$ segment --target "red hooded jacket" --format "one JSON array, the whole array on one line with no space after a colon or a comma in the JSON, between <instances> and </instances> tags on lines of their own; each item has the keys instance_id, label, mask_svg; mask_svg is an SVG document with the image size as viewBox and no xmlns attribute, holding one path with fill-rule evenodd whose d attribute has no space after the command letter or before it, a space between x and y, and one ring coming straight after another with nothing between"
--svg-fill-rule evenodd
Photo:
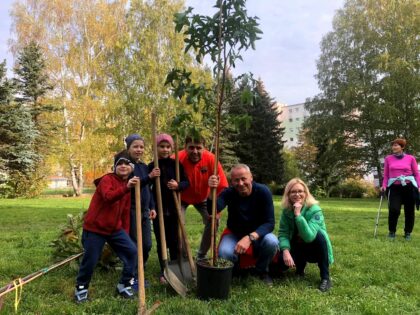
<instances>
[{"instance_id":1,"label":"red hooded jacket","mask_svg":"<svg viewBox=\"0 0 420 315\"><path fill-rule=\"evenodd\" d=\"M93 196L87 213L84 219L83 229L100 234L109 235L123 229L128 233L130 225L130 196L131 189L127 188L127 180L124 180L112 172L103 176L100 181Z\"/></svg>"}]
</instances>

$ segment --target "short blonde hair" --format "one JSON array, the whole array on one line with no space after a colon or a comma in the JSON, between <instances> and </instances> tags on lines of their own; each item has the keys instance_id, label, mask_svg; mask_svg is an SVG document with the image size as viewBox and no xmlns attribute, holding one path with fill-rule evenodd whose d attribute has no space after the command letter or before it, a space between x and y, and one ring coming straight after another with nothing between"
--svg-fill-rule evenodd
<instances>
[{"instance_id":1,"label":"short blonde hair","mask_svg":"<svg viewBox=\"0 0 420 315\"><path fill-rule=\"evenodd\" d=\"M305 195L306 197L304 203L305 206L310 207L315 204L319 203L313 196L309 191L308 187L305 183L304 181L299 178L292 178L287 184L284 191L283 197L281 203L282 208L285 209L289 209L289 210L293 209L293 206L289 198L289 194L291 190L294 185L299 184L303 186L304 188Z\"/></svg>"}]
</instances>

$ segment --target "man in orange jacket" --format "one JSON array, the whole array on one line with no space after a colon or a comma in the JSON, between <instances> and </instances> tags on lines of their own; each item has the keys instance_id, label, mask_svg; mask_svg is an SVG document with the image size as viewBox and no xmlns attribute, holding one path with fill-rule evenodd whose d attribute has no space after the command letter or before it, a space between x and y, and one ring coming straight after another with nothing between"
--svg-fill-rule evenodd
<instances>
[{"instance_id":1,"label":"man in orange jacket","mask_svg":"<svg viewBox=\"0 0 420 315\"><path fill-rule=\"evenodd\" d=\"M197 254L197 259L204 259L211 245L211 222L210 217L207 211L207 199L210 193L210 188L208 184L208 179L213 174L215 159L215 155L205 149L205 142L203 138L186 137L185 142L185 148L179 152L179 160L183 167L190 184L188 188L182 192L182 207L184 212L189 205L193 205L202 217L205 226L202 237L200 247ZM219 185L217 189L217 195L228 186L228 183L221 164L218 162L218 167ZM218 219L217 226L218 228Z\"/></svg>"}]
</instances>

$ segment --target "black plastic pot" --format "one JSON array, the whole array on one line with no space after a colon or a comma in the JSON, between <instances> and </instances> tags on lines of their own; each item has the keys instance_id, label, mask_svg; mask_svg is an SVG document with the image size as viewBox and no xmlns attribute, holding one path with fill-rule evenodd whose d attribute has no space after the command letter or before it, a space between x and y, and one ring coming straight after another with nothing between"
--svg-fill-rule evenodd
<instances>
[{"instance_id":1,"label":"black plastic pot","mask_svg":"<svg viewBox=\"0 0 420 315\"><path fill-rule=\"evenodd\" d=\"M223 266L211 266L207 260L202 261L197 261L197 296L201 299L205 300L212 299L228 299L230 290L232 275L233 263L229 262L228 263L224 262Z\"/></svg>"}]
</instances>

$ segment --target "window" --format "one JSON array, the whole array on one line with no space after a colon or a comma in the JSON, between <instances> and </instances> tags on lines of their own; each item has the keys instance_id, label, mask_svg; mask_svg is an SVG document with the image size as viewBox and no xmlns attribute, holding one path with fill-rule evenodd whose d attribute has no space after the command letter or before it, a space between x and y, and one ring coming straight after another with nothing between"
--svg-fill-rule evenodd
<instances>
[{"instance_id":1,"label":"window","mask_svg":"<svg viewBox=\"0 0 420 315\"><path fill-rule=\"evenodd\" d=\"M289 109L289 113L292 113L293 109Z\"/></svg>"},{"instance_id":2,"label":"window","mask_svg":"<svg viewBox=\"0 0 420 315\"><path fill-rule=\"evenodd\" d=\"M289 118L289 122L293 122L293 118Z\"/></svg>"},{"instance_id":3,"label":"window","mask_svg":"<svg viewBox=\"0 0 420 315\"><path fill-rule=\"evenodd\" d=\"M295 140L292 138L288 139L292 142Z\"/></svg>"},{"instance_id":4,"label":"window","mask_svg":"<svg viewBox=\"0 0 420 315\"><path fill-rule=\"evenodd\" d=\"M294 119L297 121L299 121L301 119L298 117Z\"/></svg>"},{"instance_id":5,"label":"window","mask_svg":"<svg viewBox=\"0 0 420 315\"><path fill-rule=\"evenodd\" d=\"M297 108L296 107L295 112L298 112L299 110L299 108Z\"/></svg>"}]
</instances>

